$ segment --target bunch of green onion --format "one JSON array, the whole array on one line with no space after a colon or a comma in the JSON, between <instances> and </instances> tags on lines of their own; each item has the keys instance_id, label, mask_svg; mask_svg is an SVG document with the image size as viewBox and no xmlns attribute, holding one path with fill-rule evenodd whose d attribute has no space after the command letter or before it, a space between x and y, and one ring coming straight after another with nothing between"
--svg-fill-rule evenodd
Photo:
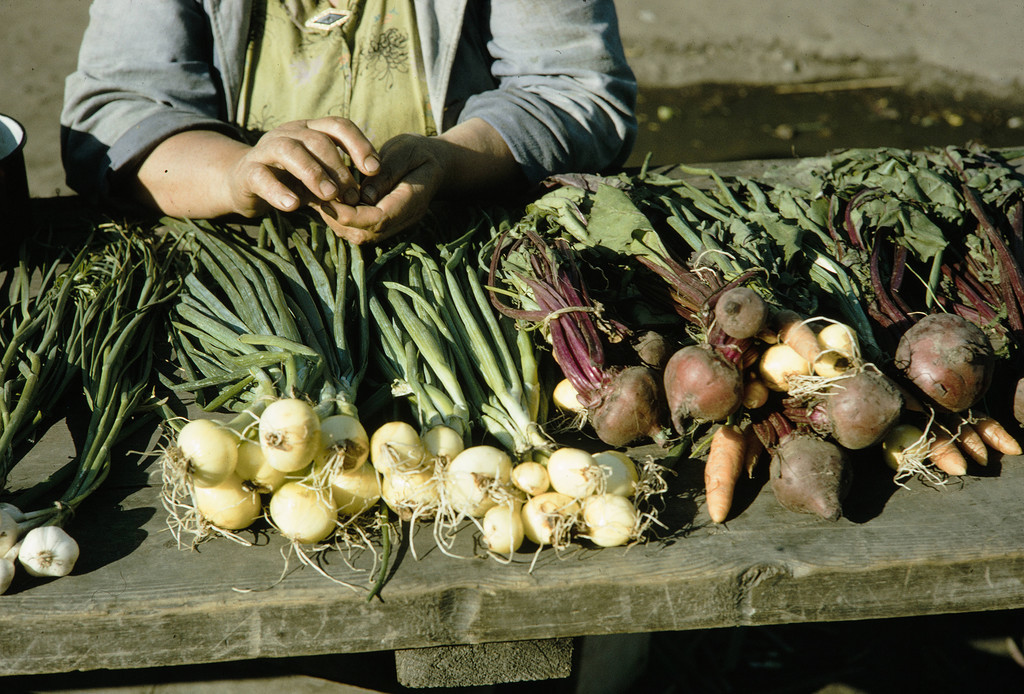
<instances>
[{"instance_id":1,"label":"bunch of green onion","mask_svg":"<svg viewBox=\"0 0 1024 694\"><path fill-rule=\"evenodd\" d=\"M111 471L114 448L133 432L136 423L155 410L152 391L153 353L166 306L179 290L178 249L173 239L105 224L71 260L61 256L40 265L38 288L32 286L32 266L23 252L21 263L4 278L11 300L1 320L3 339L2 377L4 388L0 416L4 480L38 433L54 423L49 413L64 411L62 405L80 383L82 400L89 413L85 436L74 459L16 497L0 513L4 541L15 546L3 546L4 572L9 580L15 555L32 575L59 576L70 572L79 553L77 543L62 529L86 499L98 489Z\"/></svg>"},{"instance_id":2,"label":"bunch of green onion","mask_svg":"<svg viewBox=\"0 0 1024 694\"><path fill-rule=\"evenodd\" d=\"M494 309L487 280L493 245L504 225L482 223L458 240L429 249L410 242L384 268L372 286L371 311L381 339L380 368L393 379L393 392L408 399L417 427L403 421L388 422L371 436L371 459L384 476L384 500L403 518L431 517L437 547L450 554L456 532L466 521L476 527L490 556L508 562L526 538L541 547L562 548L581 535L606 546L636 541L639 529L647 523L630 498L645 489L637 465L627 456L614 450L593 455L578 448L560 446L544 429L547 401L541 383L534 326L510 320ZM450 442L442 451L434 441ZM439 430L457 434L439 437Z\"/></svg>"},{"instance_id":3,"label":"bunch of green onion","mask_svg":"<svg viewBox=\"0 0 1024 694\"><path fill-rule=\"evenodd\" d=\"M182 533L192 534L194 543L219 534L244 542L238 533L264 517L289 541L301 560L321 570L309 557L319 551L343 545L369 547L374 520L363 522L380 497L379 481L366 461L370 445L355 400L365 370L369 345L366 283L361 252L312 222L308 228L278 227L268 217L253 238L242 228L175 222L175 232L194 249L195 265L174 308L171 331L183 380L171 387L178 393L194 393L195 403L206 413L184 422L168 414L167 423L177 434L163 455L163 502L169 513L168 523L181 543ZM234 413L225 419L214 412Z\"/></svg>"}]
</instances>

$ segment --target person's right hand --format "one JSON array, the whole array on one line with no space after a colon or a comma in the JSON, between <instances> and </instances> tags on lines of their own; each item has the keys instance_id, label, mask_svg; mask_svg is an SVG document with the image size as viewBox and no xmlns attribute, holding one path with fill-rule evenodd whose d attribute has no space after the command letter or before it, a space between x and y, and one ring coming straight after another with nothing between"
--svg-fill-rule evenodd
<instances>
[{"instance_id":1,"label":"person's right hand","mask_svg":"<svg viewBox=\"0 0 1024 694\"><path fill-rule=\"evenodd\" d=\"M271 207L284 211L292 211L305 204L335 201L355 206L360 198L359 184L344 161L347 154L357 170L365 175L374 175L380 169L380 159L374 147L357 126L346 118L326 117L316 119L288 122L267 132L228 171L228 184L232 205L237 213L250 217L265 213Z\"/></svg>"}]
</instances>

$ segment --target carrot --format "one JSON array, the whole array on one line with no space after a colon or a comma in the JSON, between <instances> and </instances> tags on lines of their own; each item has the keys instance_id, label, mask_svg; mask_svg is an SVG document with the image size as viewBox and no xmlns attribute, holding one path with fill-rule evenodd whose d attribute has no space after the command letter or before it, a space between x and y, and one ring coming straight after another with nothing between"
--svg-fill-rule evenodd
<instances>
[{"instance_id":1,"label":"carrot","mask_svg":"<svg viewBox=\"0 0 1024 694\"><path fill-rule=\"evenodd\" d=\"M965 421L958 426L957 440L959 447L972 460L981 465L986 465L988 461L988 450L985 442L982 438L977 430L969 422Z\"/></svg>"},{"instance_id":2,"label":"carrot","mask_svg":"<svg viewBox=\"0 0 1024 694\"><path fill-rule=\"evenodd\" d=\"M714 431L710 442L705 471L706 500L709 514L713 522L719 523L724 522L730 510L736 485L744 465L745 438L741 429L734 425L724 424Z\"/></svg>"},{"instance_id":3,"label":"carrot","mask_svg":"<svg viewBox=\"0 0 1024 694\"><path fill-rule=\"evenodd\" d=\"M973 427L981 439L991 448L1004 455L1022 455L1022 448L1018 441L994 418L985 416L973 422Z\"/></svg>"},{"instance_id":4,"label":"carrot","mask_svg":"<svg viewBox=\"0 0 1024 694\"><path fill-rule=\"evenodd\" d=\"M749 478L753 477L756 466L761 456L765 449L763 443L752 426L748 426L743 430L744 438L744 468Z\"/></svg>"},{"instance_id":5,"label":"carrot","mask_svg":"<svg viewBox=\"0 0 1024 694\"><path fill-rule=\"evenodd\" d=\"M928 457L934 465L947 474L953 476L961 476L967 473L967 463L966 459L954 442L952 436L943 430L934 429L935 439L930 448Z\"/></svg>"},{"instance_id":6,"label":"carrot","mask_svg":"<svg viewBox=\"0 0 1024 694\"><path fill-rule=\"evenodd\" d=\"M756 376L748 379L744 386L742 401L743 407L749 410L761 408L767 402L770 392L768 388L762 380Z\"/></svg>"},{"instance_id":7,"label":"carrot","mask_svg":"<svg viewBox=\"0 0 1024 694\"><path fill-rule=\"evenodd\" d=\"M786 344L812 364L817 360L821 350L816 334L799 313L788 309L783 309L776 312L772 318L772 326L775 330L781 343Z\"/></svg>"}]
</instances>

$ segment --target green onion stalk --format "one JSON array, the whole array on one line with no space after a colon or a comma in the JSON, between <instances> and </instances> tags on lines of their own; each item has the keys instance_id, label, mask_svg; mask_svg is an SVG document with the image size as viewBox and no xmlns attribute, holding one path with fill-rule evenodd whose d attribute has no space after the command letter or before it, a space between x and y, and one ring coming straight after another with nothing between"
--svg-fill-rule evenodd
<instances>
[{"instance_id":1,"label":"green onion stalk","mask_svg":"<svg viewBox=\"0 0 1024 694\"><path fill-rule=\"evenodd\" d=\"M473 372L485 385L485 399L479 402L479 417L488 432L521 461L550 452L553 444L543 425L546 403L540 381L537 352L530 331L523 325L505 319L491 304L489 287L485 286L489 265L489 249L499 230L492 224L484 224L482 238L471 232L441 249L445 282L450 295L449 319L458 330L456 334L464 351L472 360L459 363L466 378ZM471 245L475 237L480 239L479 245Z\"/></svg>"},{"instance_id":2,"label":"green onion stalk","mask_svg":"<svg viewBox=\"0 0 1024 694\"><path fill-rule=\"evenodd\" d=\"M176 307L172 327L186 380L173 386L174 391L195 393L198 405L207 413L227 409L254 420L269 402L281 396L313 399L320 415L357 413L355 398L368 353L367 311L360 251L325 232L323 227L311 223L308 240L296 232L283 237L269 218L261 225L258 245L237 229L195 223L175 224L180 233L186 233L196 243L196 268L185 278L185 288Z\"/></svg>"},{"instance_id":3,"label":"green onion stalk","mask_svg":"<svg viewBox=\"0 0 1024 694\"><path fill-rule=\"evenodd\" d=\"M254 423L267 404L280 397L306 398L315 403L318 415L357 414L356 393L365 370L369 342L362 257L358 249L343 242L312 222L306 239L301 232L286 227L283 234L269 217L262 222L255 241L244 230L207 223L170 221L176 233L194 242L195 268L188 274L170 324L184 380L171 385L177 393L193 393L203 412L234 411L237 423Z\"/></svg>"},{"instance_id":4,"label":"green onion stalk","mask_svg":"<svg viewBox=\"0 0 1024 694\"><path fill-rule=\"evenodd\" d=\"M63 338L74 329L69 326L79 317L75 310L74 293L79 285L73 280L87 261L88 245L69 261L65 252L50 260L30 261L27 246L23 244L18 264L5 274L4 286L10 302L0 314L0 383L4 384L0 403L0 489L4 486L12 469L34 433L44 427L47 413L58 412L76 371L64 353L69 346Z\"/></svg>"},{"instance_id":5,"label":"green onion stalk","mask_svg":"<svg viewBox=\"0 0 1024 694\"><path fill-rule=\"evenodd\" d=\"M486 433L517 458L522 459L550 448L551 441L539 423L542 402L536 356L531 339L492 308L485 283L486 271L475 255L481 236L489 241L490 236L476 228L450 244L437 247L433 252L409 243L402 254L393 258L374 286L370 304L382 342L382 367L399 383L398 392L408 392L422 427L444 424L457 430L468 442L474 439L472 428L475 421L481 423Z\"/></svg>"},{"instance_id":6,"label":"green onion stalk","mask_svg":"<svg viewBox=\"0 0 1024 694\"><path fill-rule=\"evenodd\" d=\"M82 503L104 483L112 468L116 446L133 434L158 408L153 391L154 355L168 306L180 289L180 251L174 240L141 230L108 225L49 284L44 281L44 297L49 289L59 289L51 307L56 314L64 299L70 319L58 331L57 349L47 352L47 359L61 362L80 378L83 398L89 412L85 438L76 451L76 457L41 483L24 491L13 503L22 510L21 529L47 525L64 526Z\"/></svg>"}]
</instances>

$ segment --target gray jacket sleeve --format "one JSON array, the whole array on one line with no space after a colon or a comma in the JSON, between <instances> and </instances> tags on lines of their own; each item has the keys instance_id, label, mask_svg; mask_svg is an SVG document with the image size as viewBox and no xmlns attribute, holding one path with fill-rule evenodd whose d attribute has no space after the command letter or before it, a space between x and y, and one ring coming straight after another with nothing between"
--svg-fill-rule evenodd
<instances>
[{"instance_id":1,"label":"gray jacket sleeve","mask_svg":"<svg viewBox=\"0 0 1024 694\"><path fill-rule=\"evenodd\" d=\"M175 133L189 129L204 128L236 133L229 116L230 103L224 86L222 37L214 38L210 19L198 0L173 0L161 2L142 2L135 0L95 0L90 10L90 20L81 45L77 70L67 78L61 121L62 156L68 184L86 197L106 197L113 177L122 171L133 170L158 143ZM243 36L248 27L229 22L228 28ZM248 17L248 13L234 13L234 17Z\"/></svg>"},{"instance_id":2,"label":"gray jacket sleeve","mask_svg":"<svg viewBox=\"0 0 1024 694\"><path fill-rule=\"evenodd\" d=\"M458 119L480 117L492 125L503 137L531 182L553 173L594 172L622 166L635 143L637 126L635 116L637 84L624 56L613 0L495 0L491 4L490 35L485 47L493 61L489 68L498 88L468 95ZM455 65L449 95L457 93L460 74L471 67Z\"/></svg>"}]
</instances>

